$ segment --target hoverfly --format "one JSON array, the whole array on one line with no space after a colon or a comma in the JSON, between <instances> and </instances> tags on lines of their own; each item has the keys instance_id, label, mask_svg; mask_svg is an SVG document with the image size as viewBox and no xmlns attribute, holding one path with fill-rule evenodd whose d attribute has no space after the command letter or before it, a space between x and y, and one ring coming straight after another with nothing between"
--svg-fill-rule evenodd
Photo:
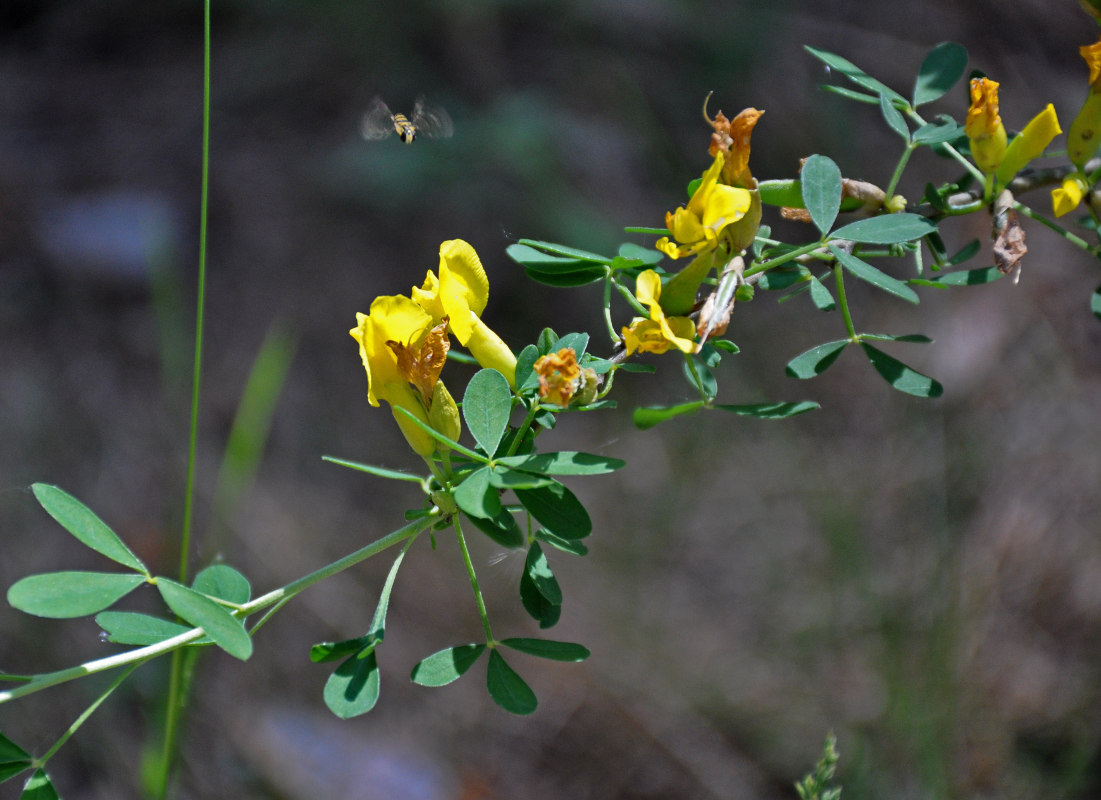
<instances>
[{"instance_id":1,"label":"hoverfly","mask_svg":"<svg viewBox=\"0 0 1101 800\"><path fill-rule=\"evenodd\" d=\"M361 135L368 140L382 139L395 132L404 143L411 144L419 133L431 137L446 138L453 134L453 124L448 114L442 109L426 105L423 95L416 98L411 118L399 113L393 114L380 97L376 96L372 101L360 124Z\"/></svg>"}]
</instances>

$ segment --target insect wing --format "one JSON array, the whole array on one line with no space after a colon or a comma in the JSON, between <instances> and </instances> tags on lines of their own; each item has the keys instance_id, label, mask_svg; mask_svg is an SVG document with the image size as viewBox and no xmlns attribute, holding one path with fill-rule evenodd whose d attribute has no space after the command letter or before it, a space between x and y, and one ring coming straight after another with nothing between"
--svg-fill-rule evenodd
<instances>
[{"instance_id":1,"label":"insect wing","mask_svg":"<svg viewBox=\"0 0 1101 800\"><path fill-rule=\"evenodd\" d=\"M447 112L440 108L427 105L423 96L419 96L415 102L411 122L418 133L431 137L440 138L450 137L453 133L453 124Z\"/></svg>"},{"instance_id":2,"label":"insect wing","mask_svg":"<svg viewBox=\"0 0 1101 800\"><path fill-rule=\"evenodd\" d=\"M380 97L376 96L372 101L367 111L363 116L360 123L360 132L365 139L372 140L382 139L395 132L393 116L390 110Z\"/></svg>"}]
</instances>

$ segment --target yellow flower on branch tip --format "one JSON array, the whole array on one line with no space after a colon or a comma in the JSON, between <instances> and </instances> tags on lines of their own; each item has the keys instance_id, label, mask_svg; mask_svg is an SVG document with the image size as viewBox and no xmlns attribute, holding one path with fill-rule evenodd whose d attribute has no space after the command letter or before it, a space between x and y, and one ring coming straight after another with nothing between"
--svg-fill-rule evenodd
<instances>
[{"instance_id":1,"label":"yellow flower on branch tip","mask_svg":"<svg viewBox=\"0 0 1101 800\"><path fill-rule=\"evenodd\" d=\"M1005 154L1007 143L1007 135L999 113L998 89L999 83L986 78L973 78L970 83L970 106L967 113L964 129L969 139L972 157L978 167L985 173L991 173L997 170Z\"/></svg>"},{"instance_id":2,"label":"yellow flower on branch tip","mask_svg":"<svg viewBox=\"0 0 1101 800\"><path fill-rule=\"evenodd\" d=\"M1062 185L1052 190L1053 211L1056 217L1062 216L1078 207L1089 188L1088 184L1084 176L1079 172L1075 172L1063 180Z\"/></svg>"},{"instance_id":3,"label":"yellow flower on branch tip","mask_svg":"<svg viewBox=\"0 0 1101 800\"><path fill-rule=\"evenodd\" d=\"M673 259L696 254L718 246L723 229L741 219L749 211L752 201L751 193L746 189L717 183L724 165L724 154L719 152L710 168L704 173L699 185L686 205L666 214L666 225L672 236L660 239L655 245L657 249Z\"/></svg>"},{"instance_id":4,"label":"yellow flower on branch tip","mask_svg":"<svg viewBox=\"0 0 1101 800\"><path fill-rule=\"evenodd\" d=\"M660 304L661 287L660 276L653 270L646 270L639 275L636 281L636 297L643 304L649 306L650 319L637 318L628 326L622 328L622 334L628 357L637 351L663 354L673 347L687 354L695 349L695 325L690 318L677 316L667 317Z\"/></svg>"},{"instance_id":5,"label":"yellow flower on branch tip","mask_svg":"<svg viewBox=\"0 0 1101 800\"><path fill-rule=\"evenodd\" d=\"M369 314L357 313L357 326L349 332L359 345L360 355L368 376L368 398L371 405L378 406L383 399L394 409L403 408L428 425L428 400L414 389L399 363L398 349L419 347L433 326L432 318L409 298L400 296L378 296L372 303ZM395 410L394 416L405 437L415 452L426 458L436 450L436 441L424 431Z\"/></svg>"},{"instance_id":6,"label":"yellow flower on branch tip","mask_svg":"<svg viewBox=\"0 0 1101 800\"><path fill-rule=\"evenodd\" d=\"M965 124L965 132L969 139L972 157L976 165L986 174L994 174L999 185L1005 186L1031 161L1041 155L1055 137L1062 133L1054 107L1050 103L1026 125L1023 131L1007 144L1007 134L999 114L998 83L986 78L974 78L970 85L971 102Z\"/></svg>"},{"instance_id":7,"label":"yellow flower on branch tip","mask_svg":"<svg viewBox=\"0 0 1101 800\"><path fill-rule=\"evenodd\" d=\"M498 369L514 387L516 359L510 348L480 318L487 304L489 287L487 275L474 248L465 241L456 239L443 242L440 248L439 276L429 271L421 288L414 287L411 294L415 303L431 316L436 325L447 317L451 331L471 353L481 366Z\"/></svg>"}]
</instances>

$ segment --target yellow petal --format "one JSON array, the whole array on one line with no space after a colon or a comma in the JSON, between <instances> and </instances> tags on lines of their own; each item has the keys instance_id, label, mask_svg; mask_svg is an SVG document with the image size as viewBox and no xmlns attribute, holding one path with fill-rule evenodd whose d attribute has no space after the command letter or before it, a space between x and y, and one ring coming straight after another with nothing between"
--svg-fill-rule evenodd
<instances>
[{"instance_id":1,"label":"yellow petal","mask_svg":"<svg viewBox=\"0 0 1101 800\"><path fill-rule=\"evenodd\" d=\"M649 269L639 274L636 280L636 297L640 302L652 309L659 304L661 293L661 282L660 277L655 270Z\"/></svg>"},{"instance_id":2,"label":"yellow petal","mask_svg":"<svg viewBox=\"0 0 1101 800\"><path fill-rule=\"evenodd\" d=\"M470 324L469 336L464 343L481 367L495 369L503 374L509 382L510 387L515 388L515 381L516 359L515 355L505 342L479 318L473 317Z\"/></svg>"},{"instance_id":3,"label":"yellow petal","mask_svg":"<svg viewBox=\"0 0 1101 800\"><path fill-rule=\"evenodd\" d=\"M1032 160L1041 155L1055 137L1062 133L1054 107L1049 103L1044 110L1034 117L1017 137L1008 145L1002 163L997 169L997 179L1002 184L1007 183Z\"/></svg>"},{"instance_id":4,"label":"yellow petal","mask_svg":"<svg viewBox=\"0 0 1101 800\"><path fill-rule=\"evenodd\" d=\"M489 285L488 278L477 254L472 246L462 239L448 240L441 244L439 272L440 280L440 291L445 307L450 315L451 311L449 303L460 302L480 317L488 301Z\"/></svg>"},{"instance_id":5,"label":"yellow petal","mask_svg":"<svg viewBox=\"0 0 1101 800\"><path fill-rule=\"evenodd\" d=\"M716 235L724 227L741 219L750 208L752 198L750 192L746 189L723 185L715 185L706 198L702 216L702 222L704 229Z\"/></svg>"},{"instance_id":6,"label":"yellow petal","mask_svg":"<svg viewBox=\"0 0 1101 800\"><path fill-rule=\"evenodd\" d=\"M1074 210L1081 202L1085 192L1088 188L1085 181L1080 174L1075 173L1065 179L1060 187L1052 190L1053 209L1056 216L1061 216Z\"/></svg>"},{"instance_id":7,"label":"yellow petal","mask_svg":"<svg viewBox=\"0 0 1101 800\"><path fill-rule=\"evenodd\" d=\"M407 381L400 373L396 355L386 343L391 340L407 346L418 343L421 338L432 326L432 318L407 296L379 296L372 303L369 314L357 314L357 327L349 331L359 344L361 358L368 376L368 397L371 404L378 407L380 398L392 402L391 397L397 387L408 387Z\"/></svg>"}]
</instances>

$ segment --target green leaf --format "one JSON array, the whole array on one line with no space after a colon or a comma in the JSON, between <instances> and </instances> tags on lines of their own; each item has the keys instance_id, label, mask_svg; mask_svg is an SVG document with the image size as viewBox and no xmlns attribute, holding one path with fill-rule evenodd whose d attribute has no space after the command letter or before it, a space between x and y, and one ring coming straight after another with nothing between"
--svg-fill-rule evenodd
<instances>
[{"instance_id":1,"label":"green leaf","mask_svg":"<svg viewBox=\"0 0 1101 800\"><path fill-rule=\"evenodd\" d=\"M244 575L235 569L225 564L215 564L204 569L196 576L192 587L197 591L215 598L239 605L247 603L251 597L251 585Z\"/></svg>"},{"instance_id":2,"label":"green leaf","mask_svg":"<svg viewBox=\"0 0 1101 800\"><path fill-rule=\"evenodd\" d=\"M910 132L907 123L898 108L891 102L889 98L881 94L879 97L879 104L881 112L889 127L897 133L909 144L910 139Z\"/></svg>"},{"instance_id":3,"label":"green leaf","mask_svg":"<svg viewBox=\"0 0 1101 800\"><path fill-rule=\"evenodd\" d=\"M825 156L815 154L810 156L804 163L800 172L802 197L804 205L821 234L825 235L832 226L840 209L842 192L842 180L841 171L833 161Z\"/></svg>"},{"instance_id":4,"label":"green leaf","mask_svg":"<svg viewBox=\"0 0 1101 800\"><path fill-rule=\"evenodd\" d=\"M896 390L918 397L929 398L939 397L943 392L943 386L935 380L918 372L869 344L861 342L861 345L876 371Z\"/></svg>"},{"instance_id":5,"label":"green leaf","mask_svg":"<svg viewBox=\"0 0 1101 800\"><path fill-rule=\"evenodd\" d=\"M190 631L193 628L172 621L136 612L125 612L105 611L98 614L95 618L96 623L108 634L107 641L114 643L135 646L145 646L158 643ZM211 641L207 636L195 640L193 644L205 644Z\"/></svg>"},{"instance_id":6,"label":"green leaf","mask_svg":"<svg viewBox=\"0 0 1101 800\"><path fill-rule=\"evenodd\" d=\"M827 84L819 84L818 88L828 93L836 94L854 101L872 105L877 104L879 95L872 95L835 85Z\"/></svg>"},{"instance_id":7,"label":"green leaf","mask_svg":"<svg viewBox=\"0 0 1101 800\"><path fill-rule=\"evenodd\" d=\"M913 132L913 140L916 144L925 145L932 145L952 141L963 133L963 128L954 120L942 114L939 121L934 123L926 123Z\"/></svg>"},{"instance_id":8,"label":"green leaf","mask_svg":"<svg viewBox=\"0 0 1101 800\"><path fill-rule=\"evenodd\" d=\"M852 342L846 339L825 343L815 347L797 356L786 365L785 371L791 378L808 379L820 374L830 367L838 357L843 349Z\"/></svg>"},{"instance_id":9,"label":"green leaf","mask_svg":"<svg viewBox=\"0 0 1101 800\"><path fill-rule=\"evenodd\" d=\"M19 761L30 760L31 756L17 744L2 734L0 732L0 764L6 764Z\"/></svg>"},{"instance_id":10,"label":"green leaf","mask_svg":"<svg viewBox=\"0 0 1101 800\"><path fill-rule=\"evenodd\" d=\"M981 242L977 239L973 239L956 253L948 262L950 266L955 266L963 262L968 260L981 250Z\"/></svg>"},{"instance_id":11,"label":"green leaf","mask_svg":"<svg viewBox=\"0 0 1101 800\"><path fill-rule=\"evenodd\" d=\"M34 763L29 757L27 759L4 762L0 762L0 784L32 767Z\"/></svg>"},{"instance_id":12,"label":"green leaf","mask_svg":"<svg viewBox=\"0 0 1101 800\"><path fill-rule=\"evenodd\" d=\"M477 661L486 649L486 644L467 644L441 650L427 657L414 666L411 675L411 680L418 685L429 687L438 687L446 685L458 679Z\"/></svg>"},{"instance_id":13,"label":"green leaf","mask_svg":"<svg viewBox=\"0 0 1101 800\"><path fill-rule=\"evenodd\" d=\"M380 690L380 676L376 655L373 648L367 648L345 660L328 679L324 688L323 697L326 705L338 718L347 719L364 714L371 710L377 702Z\"/></svg>"},{"instance_id":14,"label":"green leaf","mask_svg":"<svg viewBox=\"0 0 1101 800\"><path fill-rule=\"evenodd\" d=\"M527 246L560 256L607 265L611 264L612 259L595 253L567 246L535 240L525 239L520 239L517 246Z\"/></svg>"},{"instance_id":15,"label":"green leaf","mask_svg":"<svg viewBox=\"0 0 1101 800\"><path fill-rule=\"evenodd\" d=\"M549 544L559 550L573 555L582 556L587 555L588 549L581 541L567 540L550 533L544 529L540 528L535 533L535 538L540 541Z\"/></svg>"},{"instance_id":16,"label":"green leaf","mask_svg":"<svg viewBox=\"0 0 1101 800\"><path fill-rule=\"evenodd\" d=\"M520 596L523 607L533 619L539 622L540 628L545 629L552 627L558 622L561 616L562 608L561 603L553 603L540 593L528 574L524 573L521 577L520 584Z\"/></svg>"},{"instance_id":17,"label":"green leaf","mask_svg":"<svg viewBox=\"0 0 1101 800\"><path fill-rule=\"evenodd\" d=\"M579 265L573 268L557 267L553 271L531 267L526 267L525 272L533 280L546 285L558 288L573 288L593 283L602 280L605 274L605 267L579 262L575 262Z\"/></svg>"},{"instance_id":18,"label":"green leaf","mask_svg":"<svg viewBox=\"0 0 1101 800\"><path fill-rule=\"evenodd\" d=\"M29 576L18 581L11 586L7 594L8 601L13 607L32 615L49 618L73 618L95 614L109 607L146 580L142 575L76 571L60 571Z\"/></svg>"},{"instance_id":19,"label":"green leaf","mask_svg":"<svg viewBox=\"0 0 1101 800\"><path fill-rule=\"evenodd\" d=\"M644 247L635 243L622 243L618 250L618 255L626 259L642 261L644 266L653 266L663 260L664 254L657 250L651 247ZM659 235L668 235L668 231L663 229Z\"/></svg>"},{"instance_id":20,"label":"green leaf","mask_svg":"<svg viewBox=\"0 0 1101 800\"><path fill-rule=\"evenodd\" d=\"M1004 274L995 267L983 268L942 273L927 282L928 285L955 286L984 285L1003 278Z\"/></svg>"},{"instance_id":21,"label":"green leaf","mask_svg":"<svg viewBox=\"0 0 1101 800\"><path fill-rule=\"evenodd\" d=\"M468 428L475 439L488 456L492 456L504 435L511 413L511 392L507 379L495 369L486 368L479 371L470 379L463 397L462 413Z\"/></svg>"},{"instance_id":22,"label":"green leaf","mask_svg":"<svg viewBox=\"0 0 1101 800\"><path fill-rule=\"evenodd\" d=\"M322 456L322 460L363 472L390 479L421 483L422 478L421 476L409 473L387 469L371 465L350 461L329 456Z\"/></svg>"},{"instance_id":23,"label":"green leaf","mask_svg":"<svg viewBox=\"0 0 1101 800\"><path fill-rule=\"evenodd\" d=\"M633 423L640 429L648 429L668 420L683 415L696 413L705 405L704 401L700 400L669 407L663 407L655 406L636 409L633 413Z\"/></svg>"},{"instance_id":24,"label":"green leaf","mask_svg":"<svg viewBox=\"0 0 1101 800\"><path fill-rule=\"evenodd\" d=\"M800 265L785 265L768 270L766 273L761 273L757 285L761 289L771 291L783 290L798 283L806 281L810 275L809 269Z\"/></svg>"},{"instance_id":25,"label":"green leaf","mask_svg":"<svg viewBox=\"0 0 1101 800\"><path fill-rule=\"evenodd\" d=\"M41 769L37 769L24 785L20 800L61 800L59 795L45 771Z\"/></svg>"},{"instance_id":26,"label":"green leaf","mask_svg":"<svg viewBox=\"0 0 1101 800\"><path fill-rule=\"evenodd\" d=\"M567 662L580 662L590 657L590 651L580 644L533 638L510 638L501 641L499 644L530 655L542 658Z\"/></svg>"},{"instance_id":27,"label":"green leaf","mask_svg":"<svg viewBox=\"0 0 1101 800\"><path fill-rule=\"evenodd\" d=\"M371 644L377 642L370 634L338 642L323 642L311 646L309 657L313 663L323 663L338 660L354 653L358 653Z\"/></svg>"},{"instance_id":28,"label":"green leaf","mask_svg":"<svg viewBox=\"0 0 1101 800\"><path fill-rule=\"evenodd\" d=\"M896 341L912 343L930 343L934 340L923 334L890 335L886 334L876 334L864 333L859 335L862 340L883 341Z\"/></svg>"},{"instance_id":29,"label":"green leaf","mask_svg":"<svg viewBox=\"0 0 1101 800\"><path fill-rule=\"evenodd\" d=\"M520 583L520 594L522 603L525 609L544 629L551 627L557 623L561 616L562 592L538 543L532 542L525 560L525 566Z\"/></svg>"},{"instance_id":30,"label":"green leaf","mask_svg":"<svg viewBox=\"0 0 1101 800\"><path fill-rule=\"evenodd\" d=\"M588 333L580 332L572 332L561 337L552 349L556 352L561 349L568 348L574 350L577 359L581 359L586 352L590 337Z\"/></svg>"},{"instance_id":31,"label":"green leaf","mask_svg":"<svg viewBox=\"0 0 1101 800\"><path fill-rule=\"evenodd\" d=\"M59 523L76 538L88 547L117 562L149 577L148 570L142 562L98 516L78 500L56 486L36 482L31 488L41 506Z\"/></svg>"},{"instance_id":32,"label":"green leaf","mask_svg":"<svg viewBox=\"0 0 1101 800\"><path fill-rule=\"evenodd\" d=\"M253 647L252 639L244 628L243 622L213 600L185 586L160 576L157 580L157 587L166 603L173 612L190 624L203 629L216 645L238 659L246 660L250 657Z\"/></svg>"},{"instance_id":33,"label":"green leaf","mask_svg":"<svg viewBox=\"0 0 1101 800\"><path fill-rule=\"evenodd\" d=\"M890 100L909 105L905 98L879 81L869 76L851 62L835 54L809 46L804 46L808 52L857 85L877 95L886 95Z\"/></svg>"},{"instance_id":34,"label":"green leaf","mask_svg":"<svg viewBox=\"0 0 1101 800\"><path fill-rule=\"evenodd\" d=\"M1093 314L1101 320L1101 286L1091 295L1090 302L1090 308Z\"/></svg>"},{"instance_id":35,"label":"green leaf","mask_svg":"<svg viewBox=\"0 0 1101 800\"><path fill-rule=\"evenodd\" d=\"M827 246L844 268L856 277L867 282L880 289L916 305L919 301L918 295L905 283L886 274L861 259L831 243Z\"/></svg>"},{"instance_id":36,"label":"green leaf","mask_svg":"<svg viewBox=\"0 0 1101 800\"><path fill-rule=\"evenodd\" d=\"M517 548L522 546L524 542L524 535L512 513L503 507L498 514L491 518L468 517L472 524L496 543L507 548Z\"/></svg>"},{"instance_id":37,"label":"green leaf","mask_svg":"<svg viewBox=\"0 0 1101 800\"><path fill-rule=\"evenodd\" d=\"M916 107L940 98L950 90L962 76L967 65L968 55L966 48L953 42L942 42L931 49L923 61L917 77L913 94L913 105Z\"/></svg>"},{"instance_id":38,"label":"green leaf","mask_svg":"<svg viewBox=\"0 0 1101 800\"><path fill-rule=\"evenodd\" d=\"M515 378L518 393L539 387L539 377L534 371L534 364L540 357L539 349L534 345L530 344L523 348L517 357L517 362Z\"/></svg>"},{"instance_id":39,"label":"green leaf","mask_svg":"<svg viewBox=\"0 0 1101 800\"><path fill-rule=\"evenodd\" d=\"M497 516L501 511L500 497L497 490L491 486L489 480L490 468L482 467L467 476L453 492L453 498L460 509L470 516L486 519L491 519Z\"/></svg>"},{"instance_id":40,"label":"green leaf","mask_svg":"<svg viewBox=\"0 0 1101 800\"><path fill-rule=\"evenodd\" d=\"M735 405L719 404L712 406L717 409L745 416L751 416L763 419L782 419L808 412L820 408L819 403L812 401L803 401L794 403L768 403Z\"/></svg>"},{"instance_id":41,"label":"green leaf","mask_svg":"<svg viewBox=\"0 0 1101 800\"><path fill-rule=\"evenodd\" d=\"M682 362L682 370L686 380L704 396L710 400L716 396L718 391L717 381L710 367L715 365L707 362L701 354L691 353ZM712 347L710 352L717 354Z\"/></svg>"},{"instance_id":42,"label":"green leaf","mask_svg":"<svg viewBox=\"0 0 1101 800\"><path fill-rule=\"evenodd\" d=\"M833 296L827 287L816 277L811 275L808 282L810 298L818 310L827 312L836 309L836 305Z\"/></svg>"},{"instance_id":43,"label":"green leaf","mask_svg":"<svg viewBox=\"0 0 1101 800\"><path fill-rule=\"evenodd\" d=\"M397 556L394 561L388 574L380 595L369 633L368 638L374 642L381 642L385 634L385 622L390 597L399 569L412 540L410 540Z\"/></svg>"},{"instance_id":44,"label":"green leaf","mask_svg":"<svg viewBox=\"0 0 1101 800\"><path fill-rule=\"evenodd\" d=\"M916 240L936 230L936 225L923 217L912 213L897 213L877 216L856 221L832 232L831 239L845 239L862 243L881 244L892 244Z\"/></svg>"},{"instance_id":45,"label":"green leaf","mask_svg":"<svg viewBox=\"0 0 1101 800\"><path fill-rule=\"evenodd\" d=\"M526 683L505 661L495 648L490 652L487 673L487 687L491 697L498 705L513 714L524 715L534 712L537 706L537 699L534 693Z\"/></svg>"},{"instance_id":46,"label":"green leaf","mask_svg":"<svg viewBox=\"0 0 1101 800\"><path fill-rule=\"evenodd\" d=\"M533 489L517 489L514 493L521 504L551 532L565 539L579 539L590 535L592 531L591 519L584 507L571 491L563 485L557 482L552 485Z\"/></svg>"},{"instance_id":47,"label":"green leaf","mask_svg":"<svg viewBox=\"0 0 1101 800\"><path fill-rule=\"evenodd\" d=\"M525 563L525 572L528 576L539 593L552 604L561 605L563 598L560 587L550 568L549 564L538 542L533 542L530 546Z\"/></svg>"},{"instance_id":48,"label":"green leaf","mask_svg":"<svg viewBox=\"0 0 1101 800\"><path fill-rule=\"evenodd\" d=\"M549 475L587 475L606 474L621 468L625 465L625 460L574 451L555 452L520 456L510 456L497 459L495 463L517 470Z\"/></svg>"},{"instance_id":49,"label":"green leaf","mask_svg":"<svg viewBox=\"0 0 1101 800\"><path fill-rule=\"evenodd\" d=\"M530 488L547 485L553 482L551 478L529 472L517 471L496 465L490 469L488 476L489 484L493 487L499 489Z\"/></svg>"}]
</instances>

